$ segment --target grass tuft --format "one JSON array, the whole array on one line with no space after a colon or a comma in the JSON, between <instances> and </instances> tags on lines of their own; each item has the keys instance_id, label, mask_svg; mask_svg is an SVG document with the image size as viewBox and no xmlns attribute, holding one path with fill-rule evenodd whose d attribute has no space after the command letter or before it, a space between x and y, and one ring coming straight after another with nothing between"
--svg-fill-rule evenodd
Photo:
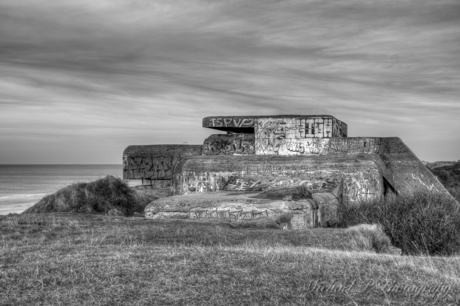
<instances>
[{"instance_id":1,"label":"grass tuft","mask_svg":"<svg viewBox=\"0 0 460 306\"><path fill-rule=\"evenodd\" d=\"M350 246L352 250L363 251L374 251L377 253L384 253L388 252L391 245L390 238L385 234L381 225L379 224L359 224L361 225L352 226L345 231L350 234L351 238L350 242Z\"/></svg>"},{"instance_id":2,"label":"grass tuft","mask_svg":"<svg viewBox=\"0 0 460 306\"><path fill-rule=\"evenodd\" d=\"M392 244L401 249L404 254L418 255L422 254L439 255L452 255L460 253L460 204L450 197L435 193L419 193L409 196L401 196L385 202L374 201L368 202L363 202L350 206L340 206L338 211L341 227L347 227L363 223L371 224L377 223L382 225L386 234L390 237Z\"/></svg>"}]
</instances>

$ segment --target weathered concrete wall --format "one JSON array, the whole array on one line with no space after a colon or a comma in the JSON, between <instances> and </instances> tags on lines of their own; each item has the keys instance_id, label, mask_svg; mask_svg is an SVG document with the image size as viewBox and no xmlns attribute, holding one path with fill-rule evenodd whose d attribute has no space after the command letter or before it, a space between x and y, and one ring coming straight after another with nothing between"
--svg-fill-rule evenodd
<instances>
[{"instance_id":1,"label":"weathered concrete wall","mask_svg":"<svg viewBox=\"0 0 460 306\"><path fill-rule=\"evenodd\" d=\"M287 139L299 139L317 137L323 138L338 137L342 136L337 125L337 121L335 118L321 117L305 118L300 117L296 118L262 118L256 119L255 129L256 139L274 139L278 138Z\"/></svg>"},{"instance_id":2,"label":"weathered concrete wall","mask_svg":"<svg viewBox=\"0 0 460 306\"><path fill-rule=\"evenodd\" d=\"M253 130L256 120L259 117L255 116L219 116L215 117L207 117L203 118L203 127L211 128L220 130L229 131L238 131L244 129L251 129Z\"/></svg>"},{"instance_id":3,"label":"weathered concrete wall","mask_svg":"<svg viewBox=\"0 0 460 306\"><path fill-rule=\"evenodd\" d=\"M312 142L310 148L295 156L254 155L250 156L230 156L227 160L223 156L218 159L205 159L198 157L185 159L176 173L184 180L179 183L176 178L174 185L177 194L193 192L205 192L219 190L263 190L305 183L315 186L320 183L314 178L332 178L328 182L332 181L335 187L342 172L339 168L348 167L350 162L363 162L363 166L359 166L348 175L349 179L354 176L355 182L353 187L348 180L344 180L344 188L348 188L346 199L351 202L364 199L360 194L371 194L375 191L365 191L370 182L376 181L375 178L370 178L365 161L371 161L373 165L377 165L384 183L383 194L392 193L403 195L410 195L417 191L431 191L449 194L445 188L437 179L399 138L378 138L364 137L362 138L310 138ZM315 168L314 163L320 163L319 168ZM319 154L312 154L313 150L318 150ZM354 193L350 190L362 190ZM360 172L363 176L358 178Z\"/></svg>"},{"instance_id":4,"label":"weathered concrete wall","mask_svg":"<svg viewBox=\"0 0 460 306\"><path fill-rule=\"evenodd\" d=\"M380 138L379 154L358 154L358 158L373 160L379 165L385 178L400 195L410 195L417 191L429 191L441 193L451 196L445 188L433 174L399 138L394 137L392 138Z\"/></svg>"},{"instance_id":5,"label":"weathered concrete wall","mask_svg":"<svg viewBox=\"0 0 460 306\"><path fill-rule=\"evenodd\" d=\"M254 134L215 134L217 135L212 135L205 140L203 146L203 155L230 155L255 154L255 138Z\"/></svg>"},{"instance_id":6,"label":"weathered concrete wall","mask_svg":"<svg viewBox=\"0 0 460 306\"><path fill-rule=\"evenodd\" d=\"M332 116L326 115L279 115L277 116L221 116L205 117L203 120L203 127L211 128L226 131L254 133L254 129L258 129L260 133L280 135L281 133L290 135L292 134L291 138L320 137L347 137L347 125ZM256 131L256 139L258 133Z\"/></svg>"},{"instance_id":7,"label":"weathered concrete wall","mask_svg":"<svg viewBox=\"0 0 460 306\"><path fill-rule=\"evenodd\" d=\"M149 179L152 187L173 196L152 202L145 211L148 218L211 218L238 221L265 218L287 223L282 226L292 229L301 229L311 227L327 227L337 221L337 210L340 205L351 205L360 201L387 199L397 195L410 195L418 191L430 191L450 195L437 179L399 138L347 137L347 125L334 117L325 115L279 115L281 116L205 117L202 126L228 132L226 135L210 135L202 145L166 145L130 146L123 152L123 179ZM300 190L299 194L294 194L295 190Z\"/></svg>"},{"instance_id":8,"label":"weathered concrete wall","mask_svg":"<svg viewBox=\"0 0 460 306\"><path fill-rule=\"evenodd\" d=\"M256 155L282 155L287 156L291 155L314 156L339 155L370 154L379 154L382 143L382 138L361 137L353 138L322 138L316 137L298 138L293 135L286 135L275 137L266 137L265 134L256 134Z\"/></svg>"},{"instance_id":9,"label":"weathered concrete wall","mask_svg":"<svg viewBox=\"0 0 460 306\"><path fill-rule=\"evenodd\" d=\"M335 197L329 194L315 194L315 198L296 201L288 200L274 200L257 198L257 193L213 192L215 193L199 193L174 196L156 200L147 206L145 210L145 214L147 218L158 219L180 218L181 219L199 219L237 221L248 221L262 219L271 219L277 221L282 228L289 229L301 229L317 227L327 227L332 222L336 222L336 212L338 201Z\"/></svg>"},{"instance_id":10,"label":"weathered concrete wall","mask_svg":"<svg viewBox=\"0 0 460 306\"><path fill-rule=\"evenodd\" d=\"M134 180L138 179L159 180L171 180L174 168L183 158L187 156L200 155L202 150L202 145L148 145L140 146L128 146L123 153L123 179L129 179Z\"/></svg>"},{"instance_id":11,"label":"weathered concrete wall","mask_svg":"<svg viewBox=\"0 0 460 306\"><path fill-rule=\"evenodd\" d=\"M336 188L339 176L333 165L339 165L343 159L362 161L370 161L378 165L384 180L383 194L394 193L402 195L408 195L424 190L449 194L444 187L399 138L373 138L369 137L355 138L306 138L301 142L294 138L280 144L278 152L283 153L289 151L286 156L271 154L265 155L265 159L261 159L264 155L251 155L257 149L253 147L254 134L235 134L231 135L213 135L206 139L203 146L197 145L171 145L129 146L123 154L124 169L123 178L125 179L171 180L175 174L174 186L177 194L193 192L223 190L261 190L299 184L304 181L313 186L320 183L315 177L332 178ZM234 156L228 160L215 160L198 157L189 161L187 158L203 154L210 155L248 155L250 156ZM324 167L320 169L309 168L305 165L308 161L315 162L319 157ZM356 179L361 186L366 186L367 177ZM363 191L347 198L363 199L357 194L373 192ZM305 174L309 171L318 171L323 174ZM356 169L354 173L367 173L361 169ZM174 168L180 164L184 167L175 171ZM177 176L184 180L178 183ZM189 163L182 165L183 159ZM348 190L353 190L353 186L348 186ZM327 175L321 171L329 171ZM289 158L297 160L292 162Z\"/></svg>"},{"instance_id":12,"label":"weathered concrete wall","mask_svg":"<svg viewBox=\"0 0 460 306\"><path fill-rule=\"evenodd\" d=\"M373 160L363 161L351 159L320 157L305 157L253 156L203 156L189 157L178 165L174 178L175 194L202 193L220 191L260 191L304 185L313 193L332 193L337 197L344 197L344 202L348 203L382 197L384 190L382 174L380 169Z\"/></svg>"},{"instance_id":13,"label":"weathered concrete wall","mask_svg":"<svg viewBox=\"0 0 460 306\"><path fill-rule=\"evenodd\" d=\"M324 115L282 115L278 116L239 116L207 117L203 119L203 126L228 132L228 135L212 135L206 139L202 145L171 145L131 146L126 149L123 155L124 170L123 179L171 180L176 194L211 192L222 190L231 191L264 190L306 184L316 192L329 192L340 185L346 194L345 201L352 202L367 199L368 195L408 195L424 190L449 194L444 187L399 138L347 137L347 125L332 116Z\"/></svg>"},{"instance_id":14,"label":"weathered concrete wall","mask_svg":"<svg viewBox=\"0 0 460 306\"><path fill-rule=\"evenodd\" d=\"M328 149L324 151L327 156L331 158L342 156L355 156L355 158L362 160L371 160L378 164L386 181L392 189L401 195L410 195L417 191L430 191L443 193L449 195L447 191L444 187L432 173L404 143L401 139L396 137L384 138L358 137L360 138L331 138Z\"/></svg>"}]
</instances>

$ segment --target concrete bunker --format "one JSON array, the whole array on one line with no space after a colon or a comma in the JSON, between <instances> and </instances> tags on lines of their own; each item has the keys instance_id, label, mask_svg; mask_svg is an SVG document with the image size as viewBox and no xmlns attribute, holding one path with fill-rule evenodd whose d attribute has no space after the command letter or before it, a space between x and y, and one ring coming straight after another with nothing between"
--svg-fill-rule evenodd
<instances>
[{"instance_id":1,"label":"concrete bunker","mask_svg":"<svg viewBox=\"0 0 460 306\"><path fill-rule=\"evenodd\" d=\"M154 201L145 209L146 216L152 218L174 217L187 218L225 218L234 221L266 217L275 219L284 214L289 214L291 218L288 227L296 229L331 225L335 222L338 205L351 205L362 200L381 199L401 195L409 195L419 190L426 190L448 194L444 187L399 138L348 137L346 123L328 115L280 115L276 116L239 116L207 117L203 119L202 126L226 132L228 134L214 134L205 139L202 145L156 145L127 147L123 154L123 179L138 179L155 188L168 189L171 196ZM308 198L298 199L286 197L281 199L260 199L256 195L272 190L291 188L302 185L312 195Z\"/></svg>"}]
</instances>

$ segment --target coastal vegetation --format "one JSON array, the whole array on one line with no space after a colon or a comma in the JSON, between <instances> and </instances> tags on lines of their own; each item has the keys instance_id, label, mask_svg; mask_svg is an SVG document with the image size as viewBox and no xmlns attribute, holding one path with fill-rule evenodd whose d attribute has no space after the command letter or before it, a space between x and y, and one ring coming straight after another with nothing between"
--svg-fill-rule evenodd
<instances>
[{"instance_id":1,"label":"coastal vegetation","mask_svg":"<svg viewBox=\"0 0 460 306\"><path fill-rule=\"evenodd\" d=\"M434 175L436 175L439 180L454 197L460 202L460 161L458 162L443 162L445 163L440 162L427 165Z\"/></svg>"},{"instance_id":2,"label":"coastal vegetation","mask_svg":"<svg viewBox=\"0 0 460 306\"><path fill-rule=\"evenodd\" d=\"M8 215L0 218L0 305L239 305L436 305L458 305L460 301L460 257L414 257L351 251L351 234L342 229L315 229L300 231L284 231L277 229L233 228L229 225L237 222L204 223L199 221L169 220L149 220L144 218L87 214L51 214Z\"/></svg>"},{"instance_id":3,"label":"coastal vegetation","mask_svg":"<svg viewBox=\"0 0 460 306\"><path fill-rule=\"evenodd\" d=\"M352 226L345 231L351 235L350 246L353 250L374 251L378 253L384 253L389 252L391 246L391 242L389 237L385 233L382 226L379 224L358 224L360 225Z\"/></svg>"},{"instance_id":4,"label":"coastal vegetation","mask_svg":"<svg viewBox=\"0 0 460 306\"><path fill-rule=\"evenodd\" d=\"M342 228L360 224L381 224L385 232L390 238L393 245L402 249L403 254L420 255L449 255L460 254L460 204L448 195L426 192L419 192L411 196L400 196L384 201L369 201L347 206L339 206L339 217Z\"/></svg>"},{"instance_id":5,"label":"coastal vegetation","mask_svg":"<svg viewBox=\"0 0 460 306\"><path fill-rule=\"evenodd\" d=\"M120 179L109 175L104 178L88 183L76 183L63 188L52 194L46 196L36 204L25 211L24 214L37 213L49 213L58 212L75 213L98 214L111 214L116 215L131 216L135 213L142 213L146 205L152 201L159 198L154 194L150 193L146 190L137 190L132 189L124 182Z\"/></svg>"}]
</instances>

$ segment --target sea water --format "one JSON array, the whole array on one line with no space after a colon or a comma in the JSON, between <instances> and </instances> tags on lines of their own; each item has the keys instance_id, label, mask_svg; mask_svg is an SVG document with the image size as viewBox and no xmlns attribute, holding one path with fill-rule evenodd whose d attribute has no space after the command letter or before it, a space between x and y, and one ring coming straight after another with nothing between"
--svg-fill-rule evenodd
<instances>
[{"instance_id":1,"label":"sea water","mask_svg":"<svg viewBox=\"0 0 460 306\"><path fill-rule=\"evenodd\" d=\"M43 197L73 183L86 182L90 182L109 175L122 178L122 165L0 165L0 215L4 215L10 213L20 213L36 203Z\"/></svg>"}]
</instances>

